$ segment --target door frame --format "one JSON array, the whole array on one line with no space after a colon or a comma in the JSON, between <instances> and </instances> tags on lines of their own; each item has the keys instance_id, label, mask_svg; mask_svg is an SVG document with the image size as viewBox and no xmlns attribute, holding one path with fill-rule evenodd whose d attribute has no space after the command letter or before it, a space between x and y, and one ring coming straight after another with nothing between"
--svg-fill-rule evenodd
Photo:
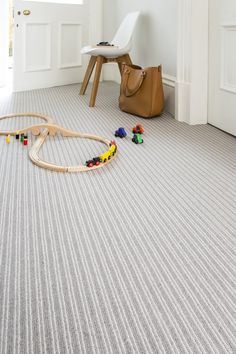
<instances>
[{"instance_id":1,"label":"door frame","mask_svg":"<svg viewBox=\"0 0 236 354\"><path fill-rule=\"evenodd\" d=\"M175 89L175 118L179 121L185 122L189 124L206 124L208 120L208 69L209 45L208 41L209 31L209 0L178 0L178 26L177 57L177 73Z\"/></svg>"}]
</instances>

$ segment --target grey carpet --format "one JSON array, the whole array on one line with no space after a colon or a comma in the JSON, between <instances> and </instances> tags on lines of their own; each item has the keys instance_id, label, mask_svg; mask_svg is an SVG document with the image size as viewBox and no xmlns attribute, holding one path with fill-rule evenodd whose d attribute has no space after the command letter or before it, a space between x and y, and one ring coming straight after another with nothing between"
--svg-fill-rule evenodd
<instances>
[{"instance_id":1,"label":"grey carpet","mask_svg":"<svg viewBox=\"0 0 236 354\"><path fill-rule=\"evenodd\" d=\"M0 114L29 111L51 115L59 125L112 139L114 130L123 125L130 134L126 139L118 140L118 156L108 167L82 174L66 174L47 171L34 166L26 155L28 149L13 139L9 145L0 136L0 353L44 354L59 353L139 354L166 353L236 353L236 305L235 281L236 267L235 250L236 228L236 139L211 126L190 126L176 121L167 114L155 119L145 120L120 112L117 106L118 85L110 83L100 85L96 108L88 109L89 95L78 97L79 85L26 92L0 98ZM51 162L77 164L93 156L103 148L99 143L50 136L40 153ZM131 128L139 121L145 126L144 144L136 145L131 142ZM0 129L13 128L35 123L35 119L0 121ZM30 136L30 145L34 138Z\"/></svg>"}]
</instances>

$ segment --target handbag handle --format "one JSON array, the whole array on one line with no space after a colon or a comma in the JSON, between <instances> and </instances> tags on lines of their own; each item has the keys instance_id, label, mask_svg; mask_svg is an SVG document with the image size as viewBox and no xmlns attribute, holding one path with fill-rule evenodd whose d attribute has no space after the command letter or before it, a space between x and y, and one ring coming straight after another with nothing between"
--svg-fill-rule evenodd
<instances>
[{"instance_id":1,"label":"handbag handle","mask_svg":"<svg viewBox=\"0 0 236 354\"><path fill-rule=\"evenodd\" d=\"M125 69L124 72L125 78L123 87L125 88L124 93L126 97L130 97L134 95L140 88L146 75L146 72L143 70L141 70L139 80L138 80L136 85L135 86L132 90L128 88L128 83L129 75L131 71L130 69Z\"/></svg>"}]
</instances>

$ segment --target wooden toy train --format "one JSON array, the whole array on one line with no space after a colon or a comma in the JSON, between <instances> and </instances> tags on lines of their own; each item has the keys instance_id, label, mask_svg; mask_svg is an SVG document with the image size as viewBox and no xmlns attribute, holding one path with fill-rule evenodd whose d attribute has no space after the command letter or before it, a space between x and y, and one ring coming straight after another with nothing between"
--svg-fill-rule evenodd
<instances>
[{"instance_id":1,"label":"wooden toy train","mask_svg":"<svg viewBox=\"0 0 236 354\"><path fill-rule=\"evenodd\" d=\"M111 159L112 156L114 156L117 150L117 146L115 142L116 141L111 141L109 150L108 150L102 154L87 161L86 162L86 166L91 168L91 167L100 165L100 163L104 163Z\"/></svg>"}]
</instances>

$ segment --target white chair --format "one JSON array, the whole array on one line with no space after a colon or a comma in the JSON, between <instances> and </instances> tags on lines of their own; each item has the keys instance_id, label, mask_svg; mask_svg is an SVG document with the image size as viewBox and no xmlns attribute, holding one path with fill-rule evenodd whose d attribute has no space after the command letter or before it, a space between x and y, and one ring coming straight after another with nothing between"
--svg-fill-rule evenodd
<instances>
[{"instance_id":1,"label":"white chair","mask_svg":"<svg viewBox=\"0 0 236 354\"><path fill-rule=\"evenodd\" d=\"M113 46L87 46L81 49L81 53L91 55L87 69L84 78L80 91L80 95L84 95L86 91L88 83L92 74L94 68L96 63L96 69L92 89L89 106L93 108L95 104L98 87L102 66L104 63L113 62L117 62L121 74L122 64L133 64L128 53L130 52L132 45L132 37L137 20L140 13L141 12L137 11L128 14L123 21L113 39L110 43Z\"/></svg>"}]
</instances>

